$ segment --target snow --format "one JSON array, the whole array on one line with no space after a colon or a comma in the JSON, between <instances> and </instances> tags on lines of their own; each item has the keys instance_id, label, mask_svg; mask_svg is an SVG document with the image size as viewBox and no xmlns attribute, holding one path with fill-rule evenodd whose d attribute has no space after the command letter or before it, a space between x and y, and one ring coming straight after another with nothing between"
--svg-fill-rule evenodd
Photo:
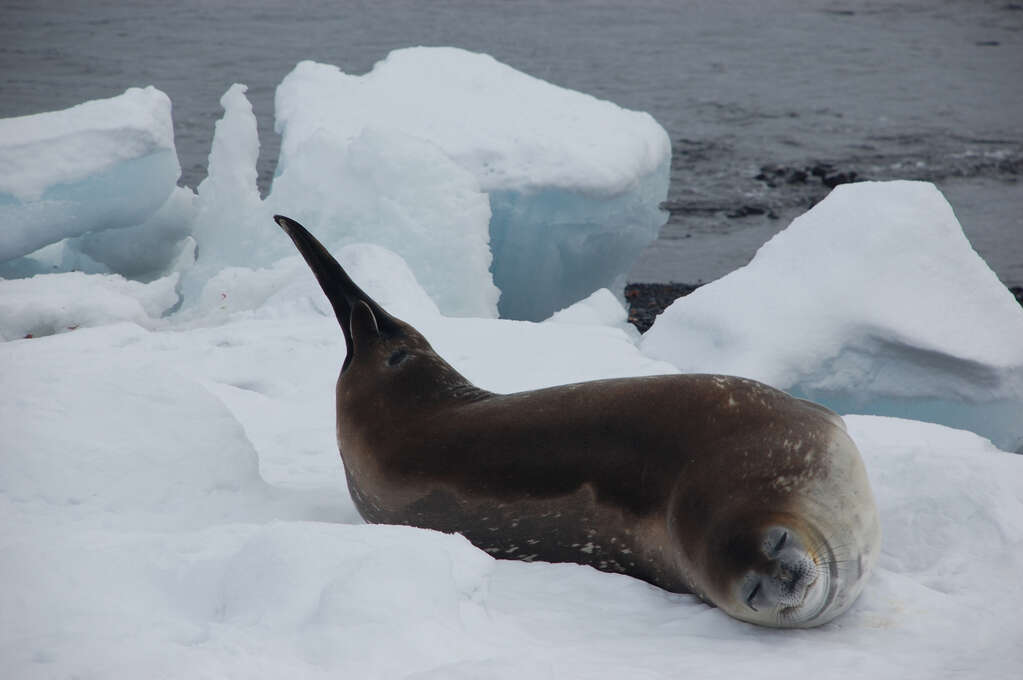
<instances>
[{"instance_id":1,"label":"snow","mask_svg":"<svg viewBox=\"0 0 1023 680\"><path fill-rule=\"evenodd\" d=\"M493 257L493 281L501 291L501 317L539 320L603 287L616 287L640 251L655 238L666 217L657 206L666 197L671 149L666 131L647 114L625 110L613 104L536 79L484 55L451 48L418 48L396 50L364 76L347 75L334 66L303 61L281 82L276 95L276 129L282 136L282 149L272 194L299 165L307 167L314 149L336 158L371 129L379 155L400 156L419 139L425 160L428 148L449 159L409 165L402 176L419 185L422 172L457 177L459 167L489 199L489 242ZM319 197L339 190L331 173L303 172L301 190ZM444 234L445 221L460 213L441 212L438 220L422 222L423 230ZM431 290L407 251L385 243L412 263L420 280ZM397 202L396 209L407 210L432 198L426 195L417 201ZM310 219L307 227L316 230L321 223ZM316 162L317 167L331 167L326 159ZM393 177L383 185L396 188ZM320 197L315 203L332 204Z\"/></svg>"},{"instance_id":2,"label":"snow","mask_svg":"<svg viewBox=\"0 0 1023 680\"><path fill-rule=\"evenodd\" d=\"M66 110L0 120L0 225L0 263L26 256L45 246L86 233L146 224L143 233L155 232L158 240L181 240L180 221L149 220L173 195L180 168L174 147L170 99L152 86L143 89L133 88L116 97L84 103ZM32 262L20 262L2 274L31 268Z\"/></svg>"},{"instance_id":3,"label":"snow","mask_svg":"<svg viewBox=\"0 0 1023 680\"><path fill-rule=\"evenodd\" d=\"M118 275L91 275L78 272L42 275L28 279L0 280L0 340L10 340L49 335L85 327L105 325L115 321L130 321L145 327L155 327L164 313L177 304L178 298L175 288L178 278L175 274L148 284L127 280Z\"/></svg>"},{"instance_id":4,"label":"snow","mask_svg":"<svg viewBox=\"0 0 1023 680\"><path fill-rule=\"evenodd\" d=\"M898 181L843 185L765 244L748 265L678 300L662 314L644 338L641 348L652 356L672 363L681 370L744 375L823 403L838 411L900 416L966 428L984 434L1009 451L1023 446L1023 311L987 265L972 249L946 200L931 183Z\"/></svg>"},{"instance_id":5,"label":"snow","mask_svg":"<svg viewBox=\"0 0 1023 680\"><path fill-rule=\"evenodd\" d=\"M11 677L150 676L155 664L166 678L202 675L348 677L677 677L680 667L703 677L790 677L794 669L836 678L854 671L881 677L936 677L953 670L1003 677L1023 661L1017 612L1023 600L1023 458L1000 451L973 433L925 423L868 416L847 416L850 431L862 449L883 522L884 552L866 591L847 614L818 630L778 632L743 624L689 596L673 595L636 580L575 565L495 561L459 536L409 528L361 524L348 495L334 440L333 383L344 352L343 339L326 305L296 305L308 293L303 281L251 310L153 331L125 322L0 345L0 429L6 433L0 464L0 579L0 654ZM430 341L459 369L487 388L508 390L604 376L655 373L665 368L640 354L625 333L612 325L449 318L428 311L421 316Z\"/></svg>"},{"instance_id":6,"label":"snow","mask_svg":"<svg viewBox=\"0 0 1023 680\"><path fill-rule=\"evenodd\" d=\"M277 317L311 311L329 315L334 313L305 262L297 254L280 260L269 268L226 267L206 283L196 304L182 311L178 319L206 325L225 320L235 313ZM414 278L407 264L400 256L374 244L364 243L346 246L334 252L335 257L350 274L358 278L364 290L399 316L412 320L429 319L440 314L436 305Z\"/></svg>"},{"instance_id":7,"label":"snow","mask_svg":"<svg viewBox=\"0 0 1023 680\"><path fill-rule=\"evenodd\" d=\"M0 179L3 254L0 260L0 605L0 665L9 677L241 677L587 678L754 677L1010 677L1022 665L1023 458L1005 451L1019 431L1022 315L966 241L949 207L931 185L902 182L843 186L764 247L750 265L676 303L641 341L608 283L611 250L631 247L654 221L666 176L664 131L641 115L539 82L481 55L423 48L396 52L364 77L305 62L282 83L277 102L287 150L270 197L259 197L253 168L260 145L242 84L224 94L206 180L196 192L177 186L167 98L151 87L61 112L0 122L0 156L17 174ZM768 630L740 622L690 597L578 565L496 561L457 535L362 523L350 499L336 445L333 389L346 348L330 307L307 267L269 217L275 210L306 221L361 286L388 310L418 327L441 355L482 388L508 392L583 380L696 370L740 373L835 402L845 414L872 410L944 421L946 425L872 415L846 415L877 497L883 531L882 556L862 596L845 615L816 630ZM515 273L501 295L551 290L528 314L546 322L494 318L499 268ZM83 223L62 217L79 198ZM603 271L588 284L572 266ZM130 217L116 215L110 197L119 197Z\"/></svg>"}]
</instances>

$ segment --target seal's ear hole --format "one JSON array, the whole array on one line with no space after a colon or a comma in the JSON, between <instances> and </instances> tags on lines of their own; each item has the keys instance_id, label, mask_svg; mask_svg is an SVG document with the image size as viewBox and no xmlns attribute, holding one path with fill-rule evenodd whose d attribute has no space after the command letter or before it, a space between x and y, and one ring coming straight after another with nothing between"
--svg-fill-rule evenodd
<instances>
[{"instance_id":1,"label":"seal's ear hole","mask_svg":"<svg viewBox=\"0 0 1023 680\"><path fill-rule=\"evenodd\" d=\"M360 300L352 308L349 325L351 334L357 346L360 341L366 341L372 338L379 337L380 333L376 318L371 309L365 302Z\"/></svg>"},{"instance_id":2,"label":"seal's ear hole","mask_svg":"<svg viewBox=\"0 0 1023 680\"><path fill-rule=\"evenodd\" d=\"M395 366L401 363L406 360L409 356L407 350L403 349L398 349L391 354L386 362L390 366Z\"/></svg>"}]
</instances>

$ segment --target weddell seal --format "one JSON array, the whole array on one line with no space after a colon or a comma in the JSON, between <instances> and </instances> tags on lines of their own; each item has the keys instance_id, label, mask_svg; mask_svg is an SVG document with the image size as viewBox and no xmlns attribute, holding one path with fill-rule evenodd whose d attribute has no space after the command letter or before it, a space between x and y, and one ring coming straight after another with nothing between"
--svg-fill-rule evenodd
<instances>
[{"instance_id":1,"label":"weddell seal","mask_svg":"<svg viewBox=\"0 0 1023 680\"><path fill-rule=\"evenodd\" d=\"M357 286L324 247L297 222L276 216L315 274L338 318L348 351L336 387L338 443L351 495L364 520L461 533L478 547L499 558L583 563L604 571L628 574L674 592L694 593L738 619L767 626L808 627L823 624L846 610L859 594L879 553L880 532L877 512L861 458L840 417L826 409L751 380L721 375L674 375L593 381L511 394L497 394L476 387L439 356L416 329L389 314Z\"/></svg>"}]
</instances>

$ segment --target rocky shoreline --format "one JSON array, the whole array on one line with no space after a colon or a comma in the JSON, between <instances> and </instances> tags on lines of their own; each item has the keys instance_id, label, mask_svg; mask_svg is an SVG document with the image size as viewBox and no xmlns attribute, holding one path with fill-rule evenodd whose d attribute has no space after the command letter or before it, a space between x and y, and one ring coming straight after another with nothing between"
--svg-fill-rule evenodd
<instances>
[{"instance_id":1,"label":"rocky shoreline","mask_svg":"<svg viewBox=\"0 0 1023 680\"><path fill-rule=\"evenodd\" d=\"M677 298L685 296L697 289L700 284L673 283L630 283L625 286L624 294L629 306L628 320L643 334L649 329L658 315ZM1023 286L1014 286L1008 288L1018 302L1023 306Z\"/></svg>"}]
</instances>

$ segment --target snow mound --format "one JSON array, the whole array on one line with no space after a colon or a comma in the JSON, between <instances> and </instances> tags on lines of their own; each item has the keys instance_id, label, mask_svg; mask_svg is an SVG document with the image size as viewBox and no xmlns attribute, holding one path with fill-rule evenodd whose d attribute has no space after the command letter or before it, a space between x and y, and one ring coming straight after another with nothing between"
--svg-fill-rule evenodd
<instances>
[{"instance_id":1,"label":"snow mound","mask_svg":"<svg viewBox=\"0 0 1023 680\"><path fill-rule=\"evenodd\" d=\"M144 327L154 327L163 314L177 304L179 298L175 290L178 276L174 274L147 284L127 280L117 275L89 275L78 272L39 275L29 279L0 280L0 339L5 340L44 336L85 327L104 325L120 321L129 321Z\"/></svg>"},{"instance_id":2,"label":"snow mound","mask_svg":"<svg viewBox=\"0 0 1023 680\"><path fill-rule=\"evenodd\" d=\"M670 153L668 134L649 115L626 110L584 94L560 88L517 71L487 56L454 48L419 48L396 50L364 76L351 76L332 66L303 61L280 83L276 99L277 130L282 136L282 148L274 190L313 151L333 148L332 156L359 140L367 129L374 130L381 154L396 154L414 138L433 147L470 175L489 198L489 242L493 257L493 279L501 291L501 316L538 320L604 286L614 286L644 246L654 239L666 216L657 208L667 193ZM338 189L329 173L303 172L304 187L313 182L323 196ZM410 167L407 181L422 182L417 173L458 174L438 159L433 170ZM422 229L446 234L444 224L423 223ZM410 261L420 280L425 281L408 253L392 247Z\"/></svg>"},{"instance_id":3,"label":"snow mound","mask_svg":"<svg viewBox=\"0 0 1023 680\"><path fill-rule=\"evenodd\" d=\"M0 211L0 264L31 254L44 246L87 233L144 225L139 232L158 241L178 241L185 235L182 221L190 217L185 211L175 220L150 220L173 195L180 172L173 139L170 99L154 87L128 89L124 94L109 99L90 101L65 110L0 120ZM16 272L32 265L22 261L8 270Z\"/></svg>"},{"instance_id":4,"label":"snow mound","mask_svg":"<svg viewBox=\"0 0 1023 680\"><path fill-rule=\"evenodd\" d=\"M1023 311L969 244L947 201L930 183L899 181L840 185L827 198L764 245L748 265L676 301L657 320L642 342L643 351L689 372L740 374L828 405L836 411L900 416L966 428L988 437L1003 448L1014 449L1023 444L1023 324Z\"/></svg>"},{"instance_id":5,"label":"snow mound","mask_svg":"<svg viewBox=\"0 0 1023 680\"><path fill-rule=\"evenodd\" d=\"M984 661L982 654L995 654L1007 659L1023 660L1018 622L1004 624L1023 601L1023 585L1016 576L1023 565L1023 456L1007 454L973 433L926 423L873 416L845 416L849 431L864 455L879 508L884 543L873 588L866 589L848 626L867 625L892 636L887 642L908 659L917 645L927 648L934 668L920 676L941 677L950 668L969 669L970 675L998 666ZM922 645L921 634L930 642Z\"/></svg>"},{"instance_id":6,"label":"snow mound","mask_svg":"<svg viewBox=\"0 0 1023 680\"><path fill-rule=\"evenodd\" d=\"M268 268L226 267L206 282L194 306L182 312L177 320L208 324L222 322L234 315L248 312L257 317L279 318L298 315L310 311L333 318L334 311L308 266L298 254L278 260ZM412 323L439 315L438 307L415 279L407 263L400 256L382 247L367 242L343 247L332 254L363 290L392 313Z\"/></svg>"},{"instance_id":7,"label":"snow mound","mask_svg":"<svg viewBox=\"0 0 1023 680\"><path fill-rule=\"evenodd\" d=\"M2 429L17 443L18 456L3 456L1 476L7 499L41 511L65 512L71 507L77 520L103 526L181 528L227 521L241 499L258 500L263 490L255 453L230 413L197 383L178 376L171 366L147 365L144 370L129 358L127 370L116 366L116 347L130 346L145 337L145 331L127 325L79 331L75 335L107 336L110 344L102 350L70 342L44 354L46 363L31 362L33 345L53 339L25 341L9 348L3 359L3 374L17 389L17 399L5 400ZM79 352L60 351L78 345Z\"/></svg>"},{"instance_id":8,"label":"snow mound","mask_svg":"<svg viewBox=\"0 0 1023 680\"><path fill-rule=\"evenodd\" d=\"M626 322L628 317L628 312L619 300L610 290L603 288L594 292L587 298L554 313L547 321L555 323L564 323L588 325L620 325Z\"/></svg>"}]
</instances>

